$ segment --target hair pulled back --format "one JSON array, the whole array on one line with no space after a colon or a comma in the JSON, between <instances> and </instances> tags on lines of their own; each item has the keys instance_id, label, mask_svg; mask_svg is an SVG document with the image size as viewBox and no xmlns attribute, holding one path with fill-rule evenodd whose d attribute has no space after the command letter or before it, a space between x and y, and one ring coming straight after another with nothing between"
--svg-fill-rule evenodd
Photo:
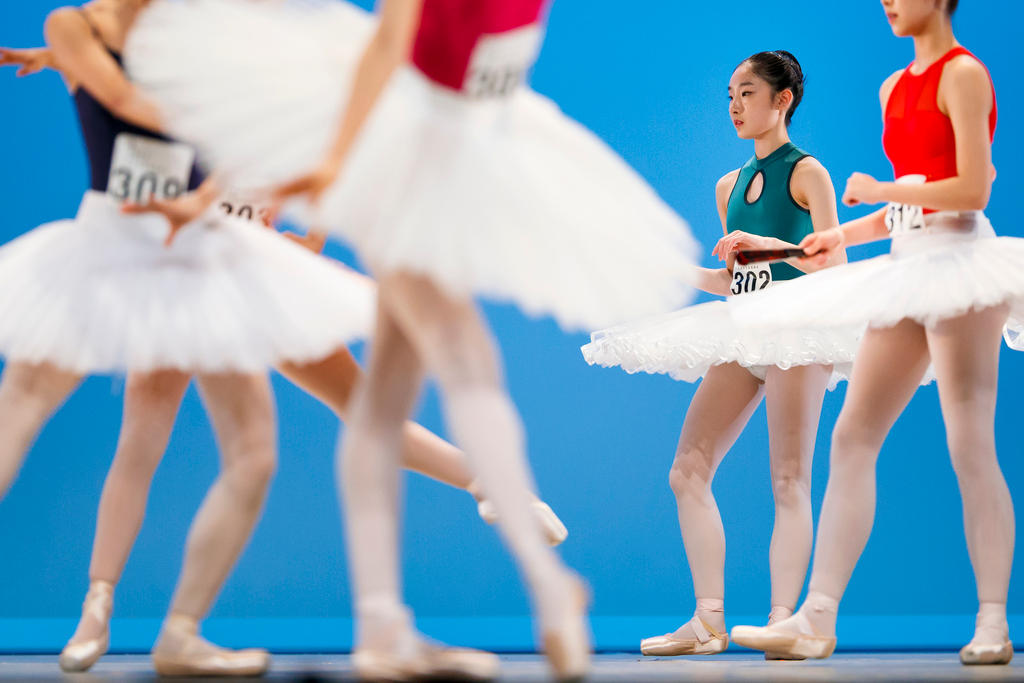
<instances>
[{"instance_id":1,"label":"hair pulled back","mask_svg":"<svg viewBox=\"0 0 1024 683\"><path fill-rule=\"evenodd\" d=\"M768 83L776 94L788 89L792 92L793 100L786 114L785 124L789 125L795 112L803 97L805 78L800 64L794 55L784 50L758 52L742 62L750 65L753 72L760 78ZM958 0L950 0L954 5Z\"/></svg>"}]
</instances>

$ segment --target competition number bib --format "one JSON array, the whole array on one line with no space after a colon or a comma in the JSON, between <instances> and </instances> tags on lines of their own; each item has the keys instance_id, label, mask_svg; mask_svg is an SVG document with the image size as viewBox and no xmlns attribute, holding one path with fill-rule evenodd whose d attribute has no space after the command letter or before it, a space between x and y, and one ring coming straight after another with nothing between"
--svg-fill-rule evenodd
<instances>
[{"instance_id":1,"label":"competition number bib","mask_svg":"<svg viewBox=\"0 0 1024 683\"><path fill-rule=\"evenodd\" d=\"M885 224L891 236L896 236L925 228L924 216L922 207L890 202L887 206L885 216ZM896 182L902 184L922 184L926 181L926 177L922 175L909 175L898 178Z\"/></svg>"},{"instance_id":2,"label":"competition number bib","mask_svg":"<svg viewBox=\"0 0 1024 683\"><path fill-rule=\"evenodd\" d=\"M481 36L472 54L463 89L469 96L478 98L501 97L511 94L525 80L527 73L536 59L542 39L542 30L540 24L532 24L508 32Z\"/></svg>"},{"instance_id":3,"label":"competition number bib","mask_svg":"<svg viewBox=\"0 0 1024 683\"><path fill-rule=\"evenodd\" d=\"M219 207L226 215L257 222L265 226L270 226L270 207L252 198L241 195L230 194L223 196L219 202Z\"/></svg>"},{"instance_id":4,"label":"competition number bib","mask_svg":"<svg viewBox=\"0 0 1024 683\"><path fill-rule=\"evenodd\" d=\"M120 133L115 140L110 173L108 180L107 192L120 201L143 203L152 198L163 199L172 199L186 192L194 163L195 153L192 148L184 144L159 140L127 133Z\"/></svg>"},{"instance_id":5,"label":"competition number bib","mask_svg":"<svg viewBox=\"0 0 1024 683\"><path fill-rule=\"evenodd\" d=\"M731 291L733 295L743 295L768 288L772 283L772 272L769 264L765 262L757 262L744 265L735 264L732 273L732 280Z\"/></svg>"}]
</instances>

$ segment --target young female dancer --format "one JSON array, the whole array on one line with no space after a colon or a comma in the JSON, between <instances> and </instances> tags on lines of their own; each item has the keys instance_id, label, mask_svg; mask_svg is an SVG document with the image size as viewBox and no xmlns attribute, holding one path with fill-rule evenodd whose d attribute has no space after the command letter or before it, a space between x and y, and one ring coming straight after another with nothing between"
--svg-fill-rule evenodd
<instances>
[{"instance_id":1,"label":"young female dancer","mask_svg":"<svg viewBox=\"0 0 1024 683\"><path fill-rule=\"evenodd\" d=\"M323 356L367 330L372 314L373 291L362 278L342 272L271 232L225 218L204 219L172 246L165 247L166 225L158 218L121 215L119 201L152 193L170 197L198 184L190 149L158 135L159 117L122 76L116 51L143 2L101 0L80 9L57 10L47 19L46 32L54 58L73 90L91 167L91 186L75 219L40 226L0 249L0 350L8 361L0 387L0 416L16 433L5 436L4 476L9 479L38 426L86 373L129 372L125 411L142 413L184 389L192 372L196 374L218 438L224 466L190 530L181 578L153 656L158 672L243 675L263 672L269 664L265 651L230 652L211 645L198 636L198 627L241 550L259 514L276 459L273 406L265 369L284 360L304 363ZM310 303L307 291L326 287L325 295Z\"/></svg>"},{"instance_id":2,"label":"young female dancer","mask_svg":"<svg viewBox=\"0 0 1024 683\"><path fill-rule=\"evenodd\" d=\"M874 517L876 460L884 440L931 362L936 376L949 450L961 491L968 548L976 576L979 609L974 637L959 653L964 664L1007 663L1012 656L1005 613L1014 544L1013 505L996 457L994 425L1000 334L1010 313L1024 320L1024 239L996 238L982 211L988 202L992 182L991 145L996 123L995 89L983 64L956 41L951 24L957 0L882 0L882 5L895 35L914 38L915 61L886 80L881 89L885 148L898 181L880 182L859 172L849 179L843 201L850 205L888 202L887 208L805 239L801 246L818 262L842 247L892 236L892 254L819 274L748 301L739 314L756 324L866 327L844 406L833 433L830 476L821 514L809 593L796 615L767 627L735 626L732 639L743 645L809 657L828 657L834 649L837 607L870 533Z\"/></svg>"},{"instance_id":3,"label":"young female dancer","mask_svg":"<svg viewBox=\"0 0 1024 683\"><path fill-rule=\"evenodd\" d=\"M764 396L767 404L770 467L775 503L775 522L770 550L771 604L769 623L792 614L803 585L813 539L810 487L811 467L822 400L837 365L851 363L857 339L852 335L742 332L733 322L729 304L716 302L598 332L583 350L588 362L635 372L665 373L690 383L703 377L686 416L669 479L676 498L684 543L698 603L693 618L673 633L642 640L642 653L659 656L721 653L729 644L723 611L725 544L723 526L712 491L714 473ZM734 262L736 250L790 248L816 230L823 230L837 223L836 199L826 168L791 143L787 128L803 96L804 73L794 56L784 51L757 53L738 65L729 83L729 114L740 138L754 140L754 155L743 167L722 177L716 187L716 200L725 235L713 250L729 267L705 271L701 287L714 294L736 297L803 274L785 262L744 267ZM846 261L841 249L823 266Z\"/></svg>"},{"instance_id":4,"label":"young female dancer","mask_svg":"<svg viewBox=\"0 0 1024 683\"><path fill-rule=\"evenodd\" d=\"M163 375L163 381L147 392L137 376L130 377L119 448L104 488L99 510L96 538L90 572L90 586L79 627L60 658L66 671L86 671L107 649L113 592L142 522L152 475L161 459L189 378L185 373ZM491 524L498 517L467 469L464 456L458 450L416 424L406 423L403 432L403 465L474 494L482 517ZM311 363L282 362L278 368L289 379L324 402L343 418L347 411L351 393L362 372L349 352L341 347L327 357ZM548 542L554 546L566 539L567 530L546 504L535 498L530 504ZM57 67L49 49L3 50L3 62L35 71L32 65ZM262 213L233 199L220 207L230 214L258 219ZM11 448L8 468L12 477L35 430L20 448ZM50 411L40 411L32 426L37 431ZM102 22L105 8L92 5L82 12L97 12ZM40 371L29 366L22 374L38 378ZM77 382L77 375L69 372L68 392ZM71 80L75 74L63 72ZM98 142L91 149L102 149Z\"/></svg>"},{"instance_id":5,"label":"young female dancer","mask_svg":"<svg viewBox=\"0 0 1024 683\"><path fill-rule=\"evenodd\" d=\"M471 296L478 293L514 300L533 313L550 313L570 327L598 319L612 321L636 314L634 306L663 311L686 293L679 279L690 265L690 242L685 226L618 157L522 84L541 44L541 0L385 0L379 26L359 62L347 106L332 103L340 73L319 74L316 60L298 69L308 81L301 87L290 84L288 106L311 118L317 108L342 122L326 159L309 174L283 188L282 194L305 193L321 199L319 215L325 225L349 238L380 279L378 319L367 381L357 396L342 462L358 621L357 670L368 677L410 678L432 669L402 601L397 560L397 429L410 409L424 373L432 373L440 383L452 432L471 458L529 583L547 654L559 678L581 677L587 669L588 649L581 584L544 545L527 512L531 484L518 417L504 390L496 349ZM271 39L259 31L261 11L254 10L230 46L211 46L211 52L254 55L245 68L232 71L229 57L205 76L191 71L149 85L200 144L220 168L236 169L249 143L267 146L298 137L307 140L319 131L289 130L279 118L265 118L258 127L237 126L219 143L210 132L223 123L219 83L239 78L273 92L277 80L262 69L288 57L290 41L277 30L273 57L250 49ZM187 7L167 4L152 31L171 35L234 4L204 1ZM139 74L151 73L174 57L146 33ZM275 176L265 162L255 175ZM271 111L281 104L269 102L255 111ZM192 101L192 114L180 105Z\"/></svg>"}]
</instances>

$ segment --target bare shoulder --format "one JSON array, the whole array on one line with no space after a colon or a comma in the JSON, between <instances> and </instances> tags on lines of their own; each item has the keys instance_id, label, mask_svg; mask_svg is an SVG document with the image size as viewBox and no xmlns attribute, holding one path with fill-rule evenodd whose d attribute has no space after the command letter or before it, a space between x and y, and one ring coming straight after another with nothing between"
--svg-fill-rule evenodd
<instances>
[{"instance_id":1,"label":"bare shoulder","mask_svg":"<svg viewBox=\"0 0 1024 683\"><path fill-rule=\"evenodd\" d=\"M969 55L957 55L944 66L940 87L947 86L965 90L972 94L991 90L990 78L987 70L981 62Z\"/></svg>"},{"instance_id":2,"label":"bare shoulder","mask_svg":"<svg viewBox=\"0 0 1024 683\"><path fill-rule=\"evenodd\" d=\"M791 180L792 188L831 185L831 177L824 165L817 159L811 156L808 156L801 159L795 164Z\"/></svg>"},{"instance_id":3,"label":"bare shoulder","mask_svg":"<svg viewBox=\"0 0 1024 683\"><path fill-rule=\"evenodd\" d=\"M884 110L891 94L896 84L905 72L905 69L899 69L884 80L879 91L879 96L881 105Z\"/></svg>"},{"instance_id":4,"label":"bare shoulder","mask_svg":"<svg viewBox=\"0 0 1024 683\"><path fill-rule=\"evenodd\" d=\"M719 179L716 184L716 197L720 200L727 199L738 179L740 171L741 170L737 169L726 174Z\"/></svg>"},{"instance_id":5,"label":"bare shoulder","mask_svg":"<svg viewBox=\"0 0 1024 683\"><path fill-rule=\"evenodd\" d=\"M50 12L44 24L44 32L47 43L52 47L56 43L66 46L77 46L92 38L92 31L88 23L81 13L80 8L70 7L61 7Z\"/></svg>"}]
</instances>

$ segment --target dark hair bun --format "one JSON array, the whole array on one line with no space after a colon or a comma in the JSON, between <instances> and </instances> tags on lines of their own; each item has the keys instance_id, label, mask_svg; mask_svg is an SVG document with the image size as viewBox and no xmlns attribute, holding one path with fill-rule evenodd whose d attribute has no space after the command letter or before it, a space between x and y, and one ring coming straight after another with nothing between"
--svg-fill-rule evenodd
<instances>
[{"instance_id":1,"label":"dark hair bun","mask_svg":"<svg viewBox=\"0 0 1024 683\"><path fill-rule=\"evenodd\" d=\"M805 78L800 63L792 53L782 50L756 53L743 62L750 65L756 75L770 84L776 94L788 89L793 93L793 101L786 114L786 126L790 124L793 116L803 97Z\"/></svg>"},{"instance_id":2,"label":"dark hair bun","mask_svg":"<svg viewBox=\"0 0 1024 683\"><path fill-rule=\"evenodd\" d=\"M949 0L947 7L947 11L948 15L952 16L956 11L958 6L959 0Z\"/></svg>"}]
</instances>

